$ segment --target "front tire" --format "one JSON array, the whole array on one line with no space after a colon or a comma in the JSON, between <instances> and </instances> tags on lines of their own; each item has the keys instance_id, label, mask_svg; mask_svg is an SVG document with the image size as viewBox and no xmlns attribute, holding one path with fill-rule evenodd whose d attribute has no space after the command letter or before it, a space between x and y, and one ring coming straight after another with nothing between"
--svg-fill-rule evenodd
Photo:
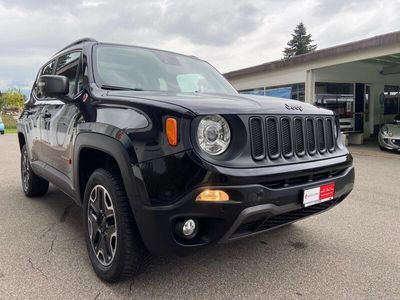
<instances>
[{"instance_id":1,"label":"front tire","mask_svg":"<svg viewBox=\"0 0 400 300\"><path fill-rule=\"evenodd\" d=\"M27 197L37 197L42 196L47 193L49 186L49 182L46 180L38 176L33 172L29 159L26 145L23 145L21 152L21 176L23 191Z\"/></svg>"},{"instance_id":2,"label":"front tire","mask_svg":"<svg viewBox=\"0 0 400 300\"><path fill-rule=\"evenodd\" d=\"M141 273L149 263L150 255L143 242L133 216L123 184L122 180L118 172L102 169L97 169L91 175L86 186L84 197L84 220L85 238L90 259L94 270L99 277L104 280L110 282L117 282L132 277Z\"/></svg>"}]
</instances>

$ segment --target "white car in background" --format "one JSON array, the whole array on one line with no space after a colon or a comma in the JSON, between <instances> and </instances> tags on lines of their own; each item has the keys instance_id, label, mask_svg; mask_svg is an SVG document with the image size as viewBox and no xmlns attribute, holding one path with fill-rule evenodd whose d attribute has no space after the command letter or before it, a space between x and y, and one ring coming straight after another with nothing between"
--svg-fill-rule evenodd
<instances>
[{"instance_id":1,"label":"white car in background","mask_svg":"<svg viewBox=\"0 0 400 300\"><path fill-rule=\"evenodd\" d=\"M400 115L397 115L394 119L393 123L384 124L379 132L379 145L382 150L395 150L400 151Z\"/></svg>"}]
</instances>

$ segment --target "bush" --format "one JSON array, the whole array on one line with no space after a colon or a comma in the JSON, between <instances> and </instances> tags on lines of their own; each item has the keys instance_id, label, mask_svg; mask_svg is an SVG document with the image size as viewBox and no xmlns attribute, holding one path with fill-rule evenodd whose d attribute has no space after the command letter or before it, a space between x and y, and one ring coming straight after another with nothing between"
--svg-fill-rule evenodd
<instances>
[{"instance_id":1,"label":"bush","mask_svg":"<svg viewBox=\"0 0 400 300\"><path fill-rule=\"evenodd\" d=\"M16 120L11 116L9 115L3 115L2 118L4 124L7 130L8 129L16 128L17 124Z\"/></svg>"}]
</instances>

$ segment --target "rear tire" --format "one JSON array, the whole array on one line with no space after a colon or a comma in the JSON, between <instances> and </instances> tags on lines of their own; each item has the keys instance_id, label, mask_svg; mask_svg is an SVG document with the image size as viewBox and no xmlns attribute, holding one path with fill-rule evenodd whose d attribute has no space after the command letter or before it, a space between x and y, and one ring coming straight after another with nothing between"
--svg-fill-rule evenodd
<instances>
[{"instance_id":1,"label":"rear tire","mask_svg":"<svg viewBox=\"0 0 400 300\"><path fill-rule=\"evenodd\" d=\"M100 278L108 282L115 282L130 278L141 273L147 266L151 257L143 242L133 216L122 180L118 172L111 170L101 169L97 169L91 175L86 186L84 197L84 222L85 238L89 257L95 272Z\"/></svg>"},{"instance_id":2,"label":"rear tire","mask_svg":"<svg viewBox=\"0 0 400 300\"><path fill-rule=\"evenodd\" d=\"M23 145L21 152L21 176L23 191L27 197L37 197L42 196L47 193L49 186L49 182L46 180L38 176L33 172L29 159L26 145Z\"/></svg>"}]
</instances>

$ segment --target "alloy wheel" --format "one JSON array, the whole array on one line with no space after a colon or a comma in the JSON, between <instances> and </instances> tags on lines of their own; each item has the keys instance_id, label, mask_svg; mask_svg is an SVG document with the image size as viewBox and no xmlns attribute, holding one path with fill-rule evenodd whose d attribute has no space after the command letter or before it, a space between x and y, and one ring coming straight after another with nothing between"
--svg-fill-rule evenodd
<instances>
[{"instance_id":1,"label":"alloy wheel","mask_svg":"<svg viewBox=\"0 0 400 300\"><path fill-rule=\"evenodd\" d=\"M27 191L29 187L30 173L30 167L28 159L27 151L26 150L23 152L22 163L22 177L24 190Z\"/></svg>"},{"instance_id":2,"label":"alloy wheel","mask_svg":"<svg viewBox=\"0 0 400 300\"><path fill-rule=\"evenodd\" d=\"M87 213L89 236L92 248L92 249L100 264L104 266L109 266L114 259L117 247L117 223L113 203L109 193L102 185L96 185L92 190L89 197Z\"/></svg>"}]
</instances>

